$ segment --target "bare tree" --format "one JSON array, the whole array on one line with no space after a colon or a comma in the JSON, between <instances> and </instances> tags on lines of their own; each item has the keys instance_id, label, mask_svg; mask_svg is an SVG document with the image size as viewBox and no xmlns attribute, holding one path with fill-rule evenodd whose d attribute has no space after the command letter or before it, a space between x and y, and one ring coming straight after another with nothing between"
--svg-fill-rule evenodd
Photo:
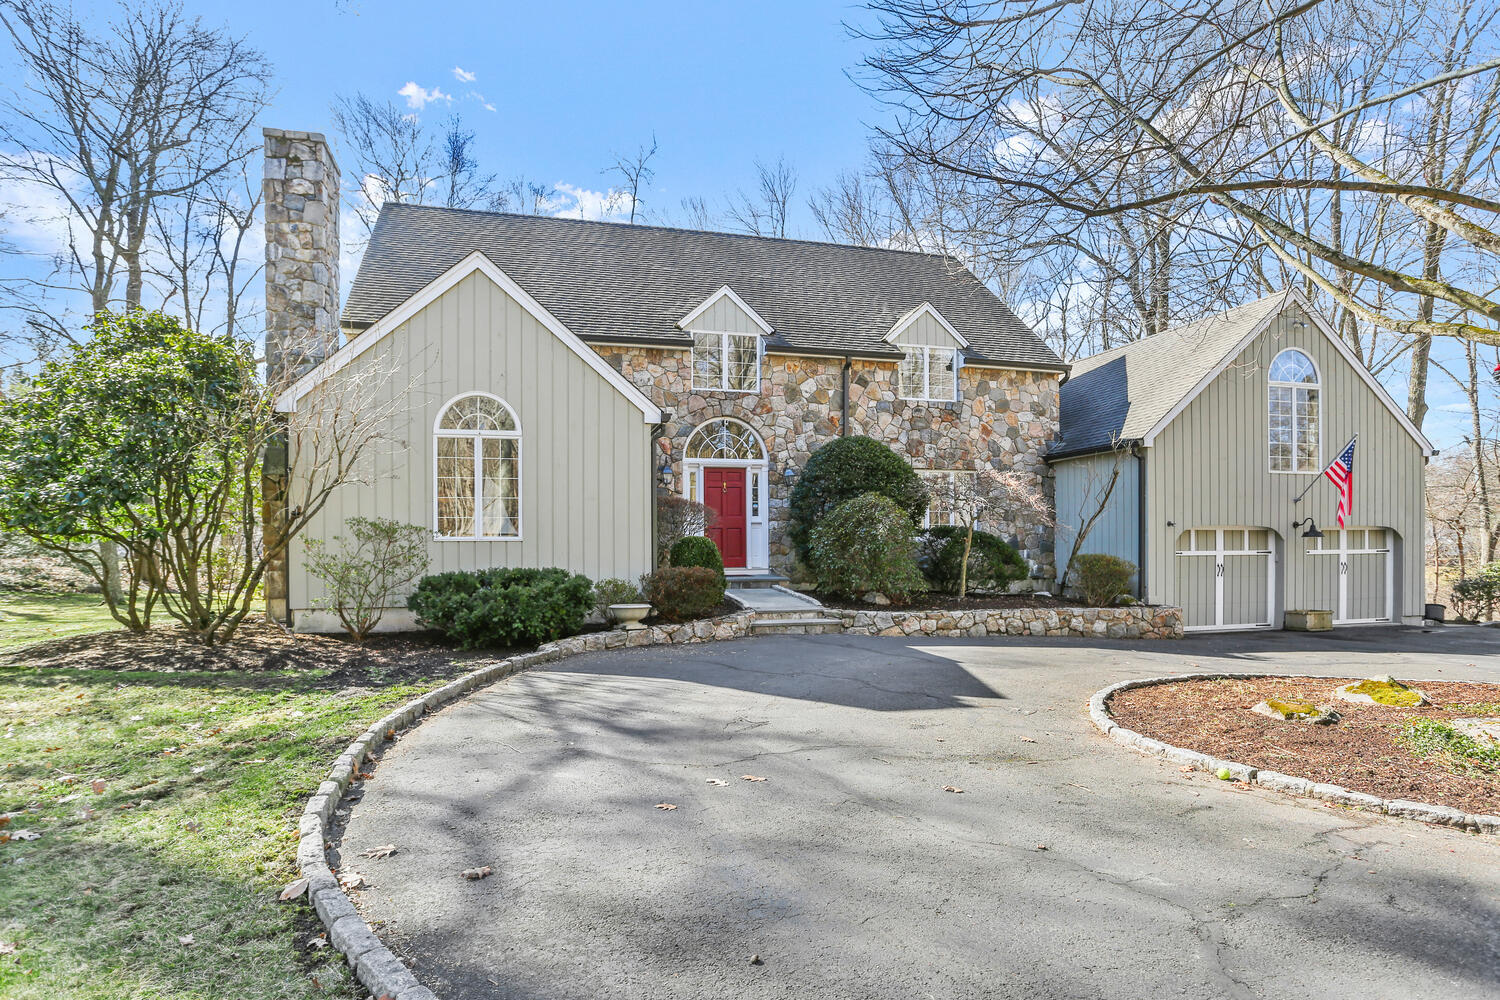
<instances>
[{"instance_id":1,"label":"bare tree","mask_svg":"<svg viewBox=\"0 0 1500 1000\"><path fill-rule=\"evenodd\" d=\"M346 142L356 186L352 208L368 235L382 206L386 202L424 204L437 179L436 141L417 115L399 108L390 101L376 101L361 93L336 98L331 109L333 125Z\"/></svg>"},{"instance_id":2,"label":"bare tree","mask_svg":"<svg viewBox=\"0 0 1500 1000\"><path fill-rule=\"evenodd\" d=\"M605 172L619 174L623 183L619 191L620 197L628 199L629 207L628 223L634 224L643 202L641 194L654 177L654 170L649 164L658 153L658 145L654 132L648 149L643 143L632 154L616 153L614 162Z\"/></svg>"},{"instance_id":3,"label":"bare tree","mask_svg":"<svg viewBox=\"0 0 1500 1000\"><path fill-rule=\"evenodd\" d=\"M1073 531L1074 537L1058 583L1058 593L1065 593L1074 562L1082 550L1088 536L1107 509L1121 474L1122 464L1131 458L1127 449L1117 447L1112 451L1113 459L1107 474L1096 467L1091 467L1085 478L1080 496L1077 527Z\"/></svg>"},{"instance_id":4,"label":"bare tree","mask_svg":"<svg viewBox=\"0 0 1500 1000\"><path fill-rule=\"evenodd\" d=\"M465 209L490 206L495 198L495 174L481 174L474 152L475 133L464 128L461 118L455 113L447 120L442 133L439 183L445 207Z\"/></svg>"},{"instance_id":5,"label":"bare tree","mask_svg":"<svg viewBox=\"0 0 1500 1000\"><path fill-rule=\"evenodd\" d=\"M718 228L718 220L705 199L699 196L694 196L680 200L680 206L686 217L685 224L688 228L703 230L714 230Z\"/></svg>"},{"instance_id":6,"label":"bare tree","mask_svg":"<svg viewBox=\"0 0 1500 1000\"><path fill-rule=\"evenodd\" d=\"M898 107L898 121L879 134L891 154L969 179L1012 220L1012 235L1031 248L1047 248L1130 219L1122 238L1173 241L1167 260L1200 250L1217 264L1207 274L1255 282L1293 275L1362 322L1409 338L1447 335L1499 344L1500 296L1479 276L1496 268L1500 237L1493 227L1496 102L1500 58L1493 58L1495 10L1467 0L1442 5L1424 0L1318 2L1314 0L1211 0L1186 17L1179 9L1108 1L1092 4L1029 0L980 6L959 0L874 0L879 27L864 33L880 47L867 61L872 87ZM1420 252L1406 260L1384 241L1362 246L1333 236L1336 225L1388 216L1408 236L1434 226L1444 235L1430 246L1441 266L1424 267ZM1450 128L1440 169L1423 169L1434 108ZM1164 309L1147 303L1158 330ZM1426 299L1448 309L1428 314ZM1172 285L1158 273L1157 290Z\"/></svg>"},{"instance_id":7,"label":"bare tree","mask_svg":"<svg viewBox=\"0 0 1500 1000\"><path fill-rule=\"evenodd\" d=\"M975 532L982 524L1021 520L1031 525L1050 526L1055 524L1051 505L1035 476L1008 469L1003 471L985 467L971 474L956 474L928 482L932 508L943 513L950 523L964 531L957 595L960 599L967 595L969 562Z\"/></svg>"},{"instance_id":8,"label":"bare tree","mask_svg":"<svg viewBox=\"0 0 1500 1000\"><path fill-rule=\"evenodd\" d=\"M742 190L730 202L726 210L729 221L742 231L753 235L786 238L788 231L789 213L797 183L797 173L781 156L772 166L756 159L757 187L754 194L747 194Z\"/></svg>"}]
</instances>

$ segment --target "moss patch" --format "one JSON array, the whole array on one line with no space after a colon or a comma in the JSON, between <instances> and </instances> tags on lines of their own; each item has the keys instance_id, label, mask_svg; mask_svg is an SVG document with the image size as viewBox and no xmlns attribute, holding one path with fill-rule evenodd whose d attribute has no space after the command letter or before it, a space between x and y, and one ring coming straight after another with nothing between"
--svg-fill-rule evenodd
<instances>
[{"instance_id":1,"label":"moss patch","mask_svg":"<svg viewBox=\"0 0 1500 1000\"><path fill-rule=\"evenodd\" d=\"M1345 690L1353 694L1363 694L1379 704L1400 707L1413 707L1423 704L1424 698L1419 692L1393 679L1382 680L1368 679L1349 686Z\"/></svg>"},{"instance_id":2,"label":"moss patch","mask_svg":"<svg viewBox=\"0 0 1500 1000\"><path fill-rule=\"evenodd\" d=\"M1318 715L1320 710L1311 702L1287 699L1267 698L1266 703L1269 707L1277 712L1285 719L1290 719Z\"/></svg>"}]
</instances>

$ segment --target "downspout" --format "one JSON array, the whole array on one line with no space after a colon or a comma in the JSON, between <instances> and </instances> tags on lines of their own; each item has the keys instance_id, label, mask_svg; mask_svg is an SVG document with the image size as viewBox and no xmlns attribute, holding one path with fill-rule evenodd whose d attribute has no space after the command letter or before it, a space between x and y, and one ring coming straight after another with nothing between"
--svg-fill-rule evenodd
<instances>
[{"instance_id":1,"label":"downspout","mask_svg":"<svg viewBox=\"0 0 1500 1000\"><path fill-rule=\"evenodd\" d=\"M648 470L652 501L649 515L650 525L651 566L653 571L659 568L658 563L660 547L657 511L662 495L662 484L657 472L656 457L658 450L657 442L665 432L667 413L663 410L660 415L664 418L652 427L648 449ZM666 463L670 465L670 453L665 458Z\"/></svg>"},{"instance_id":2,"label":"downspout","mask_svg":"<svg viewBox=\"0 0 1500 1000\"><path fill-rule=\"evenodd\" d=\"M1148 519L1147 514L1147 474L1146 449L1141 445L1137 444L1134 449L1134 456L1137 462L1137 500L1138 522L1137 558L1138 574L1137 597L1142 603L1147 603L1147 564L1149 549L1147 542Z\"/></svg>"},{"instance_id":3,"label":"downspout","mask_svg":"<svg viewBox=\"0 0 1500 1000\"><path fill-rule=\"evenodd\" d=\"M841 367L841 410L840 437L848 436L849 414L849 398L850 376L852 365L852 358L846 354Z\"/></svg>"}]
</instances>

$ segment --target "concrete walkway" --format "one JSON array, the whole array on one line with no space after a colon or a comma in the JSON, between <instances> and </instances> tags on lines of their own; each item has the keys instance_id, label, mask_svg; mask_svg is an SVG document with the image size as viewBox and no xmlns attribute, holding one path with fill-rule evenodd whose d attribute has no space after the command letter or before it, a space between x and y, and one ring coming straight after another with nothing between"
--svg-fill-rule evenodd
<instances>
[{"instance_id":1,"label":"concrete walkway","mask_svg":"<svg viewBox=\"0 0 1500 1000\"><path fill-rule=\"evenodd\" d=\"M1347 812L1262 791L1242 792L1110 743L1087 720L1083 703L1101 685L1128 677L1210 668L1500 680L1500 632L1476 629L1434 634L1388 629L1325 637L1270 635L1186 639L1180 643L783 637L594 655L515 677L438 714L387 752L346 830L344 858L370 881L361 905L425 983L445 998L513 998L1065 998L1500 997L1500 845L1468 834ZM459 870L487 863L496 874L478 883L459 878ZM359 851L395 843L395 858L368 862Z\"/></svg>"},{"instance_id":2,"label":"concrete walkway","mask_svg":"<svg viewBox=\"0 0 1500 1000\"><path fill-rule=\"evenodd\" d=\"M824 606L814 599L793 591L776 587L736 587L731 577L729 589L725 592L730 599L750 610L761 612L811 612L821 610Z\"/></svg>"}]
</instances>

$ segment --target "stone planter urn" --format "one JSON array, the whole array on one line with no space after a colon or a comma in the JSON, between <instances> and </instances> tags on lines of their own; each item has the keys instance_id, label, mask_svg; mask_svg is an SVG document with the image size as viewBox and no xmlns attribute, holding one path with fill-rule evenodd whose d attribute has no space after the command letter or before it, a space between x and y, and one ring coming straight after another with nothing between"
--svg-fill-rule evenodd
<instances>
[{"instance_id":1,"label":"stone planter urn","mask_svg":"<svg viewBox=\"0 0 1500 1000\"><path fill-rule=\"evenodd\" d=\"M1285 614L1284 626L1287 630L1308 631L1324 631L1332 629L1332 612L1328 610L1287 610Z\"/></svg>"},{"instance_id":2,"label":"stone planter urn","mask_svg":"<svg viewBox=\"0 0 1500 1000\"><path fill-rule=\"evenodd\" d=\"M612 621L627 630L638 630L647 627L640 623L652 611L652 606L647 603L610 604L607 610Z\"/></svg>"}]
</instances>

